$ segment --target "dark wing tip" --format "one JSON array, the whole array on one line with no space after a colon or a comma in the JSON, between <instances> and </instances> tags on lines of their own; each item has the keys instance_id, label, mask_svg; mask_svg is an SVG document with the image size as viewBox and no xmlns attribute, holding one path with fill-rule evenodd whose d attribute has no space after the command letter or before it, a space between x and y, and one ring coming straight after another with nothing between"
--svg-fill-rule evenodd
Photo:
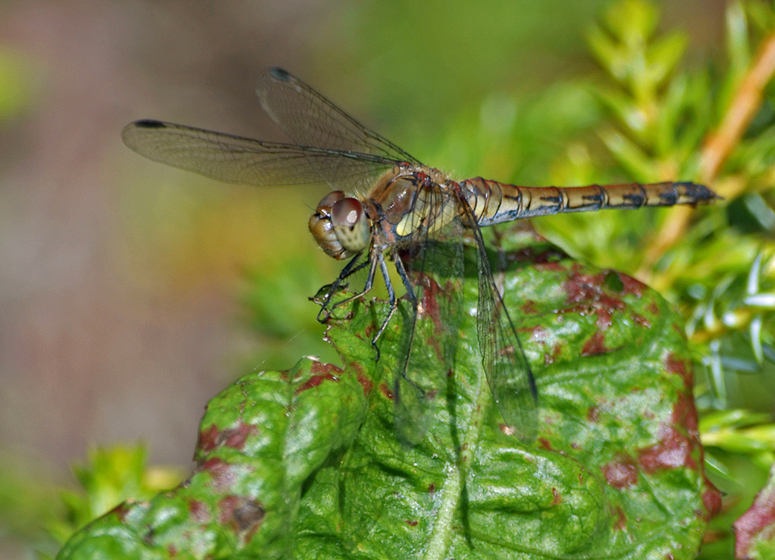
<instances>
[{"instance_id":1,"label":"dark wing tip","mask_svg":"<svg viewBox=\"0 0 775 560\"><path fill-rule=\"evenodd\" d=\"M269 71L272 77L278 80L283 81L291 81L292 75L282 68L278 67L272 67Z\"/></svg>"},{"instance_id":2,"label":"dark wing tip","mask_svg":"<svg viewBox=\"0 0 775 560\"><path fill-rule=\"evenodd\" d=\"M122 140L129 148L143 155L147 155L142 151L141 147L147 137L144 131L159 130L169 128L168 124L160 121L149 119L143 119L131 123L125 126L121 133ZM153 134L152 131L146 134Z\"/></svg>"},{"instance_id":3,"label":"dark wing tip","mask_svg":"<svg viewBox=\"0 0 775 560\"><path fill-rule=\"evenodd\" d=\"M160 121L149 119L144 119L133 122L129 125L137 128L158 129L167 127L166 124Z\"/></svg>"}]
</instances>

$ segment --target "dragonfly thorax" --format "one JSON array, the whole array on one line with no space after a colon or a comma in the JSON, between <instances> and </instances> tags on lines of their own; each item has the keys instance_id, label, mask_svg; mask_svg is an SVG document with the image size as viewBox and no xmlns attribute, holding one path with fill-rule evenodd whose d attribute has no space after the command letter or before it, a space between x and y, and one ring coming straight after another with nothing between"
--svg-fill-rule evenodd
<instances>
[{"instance_id":1,"label":"dragonfly thorax","mask_svg":"<svg viewBox=\"0 0 775 560\"><path fill-rule=\"evenodd\" d=\"M363 251L368 247L372 237L370 224L361 202L353 198L345 197L343 191L333 191L325 196L318 205L309 222L309 229L316 241L326 254L338 260L346 259Z\"/></svg>"}]
</instances>

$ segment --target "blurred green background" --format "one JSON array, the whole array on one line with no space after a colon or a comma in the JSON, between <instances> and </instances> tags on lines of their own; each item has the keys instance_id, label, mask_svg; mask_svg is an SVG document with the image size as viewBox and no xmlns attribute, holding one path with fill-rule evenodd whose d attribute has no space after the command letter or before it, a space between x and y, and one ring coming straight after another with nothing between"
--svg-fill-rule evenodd
<instances>
[{"instance_id":1,"label":"blurred green background","mask_svg":"<svg viewBox=\"0 0 775 560\"><path fill-rule=\"evenodd\" d=\"M256 189L223 185L142 159L121 144L120 129L137 118L155 118L262 139L286 140L262 112L252 90L258 71L267 66L284 66L365 123L425 162L463 177L476 175L521 184L574 184L632 179L614 161L598 128L608 116L590 90L610 80L589 52L588 35L611 2L599 0L509 0L408 2L403 0L195 2L7 0L0 5L0 399L0 455L11 477L0 485L0 533L13 537L0 546L0 558L28 557L31 543L41 547L41 510L55 515L53 486L69 481L68 464L84 456L91 443L144 440L151 462L189 467L203 405L226 384L254 368L289 368L301 355L316 354L333 361L315 319L317 307L305 298L336 276L340 265L321 254L307 232L308 215L326 189L300 188ZM641 257L631 249L655 219L628 214L626 218L586 216L555 222L543 220L536 225L564 248L598 265L636 271ZM680 67L707 67L724 59L725 1L673 0L654 4L661 12L657 32L682 31L687 50ZM732 394L738 406L772 412L771 386L756 381L748 394ZM679 288L660 286L679 303Z\"/></svg>"}]
</instances>

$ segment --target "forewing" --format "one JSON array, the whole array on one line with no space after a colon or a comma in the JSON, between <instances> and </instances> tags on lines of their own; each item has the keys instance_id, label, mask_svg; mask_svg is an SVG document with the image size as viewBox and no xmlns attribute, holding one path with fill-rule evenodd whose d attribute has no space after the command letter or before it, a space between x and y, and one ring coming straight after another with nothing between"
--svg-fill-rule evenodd
<instances>
[{"instance_id":1,"label":"forewing","mask_svg":"<svg viewBox=\"0 0 775 560\"><path fill-rule=\"evenodd\" d=\"M506 423L515 430L516 435L525 442L533 442L537 433L537 391L534 378L517 333L494 280L481 231L477 225L472 209L465 199L459 198L458 202L463 210L466 223L471 225L475 240L477 256L478 285L477 329L483 365L494 400Z\"/></svg>"},{"instance_id":2,"label":"forewing","mask_svg":"<svg viewBox=\"0 0 775 560\"><path fill-rule=\"evenodd\" d=\"M295 143L329 149L375 155L392 161L419 164L417 160L394 144L364 126L313 89L281 68L271 68L264 71L259 78L256 88L256 92L265 111L289 136Z\"/></svg>"},{"instance_id":3,"label":"forewing","mask_svg":"<svg viewBox=\"0 0 775 560\"><path fill-rule=\"evenodd\" d=\"M338 188L342 185L372 181L374 177L391 168L393 163L377 156L289 144L267 142L176 124L150 120L141 120L130 124L123 129L122 138L130 149L152 160L193 172L224 182L261 186L274 186L328 183Z\"/></svg>"},{"instance_id":4,"label":"forewing","mask_svg":"<svg viewBox=\"0 0 775 560\"><path fill-rule=\"evenodd\" d=\"M455 358L462 316L464 263L462 238L458 235L447 235L444 240L435 239L426 226L428 222L425 211L448 207L449 197L437 189L425 191L422 201L425 206L419 209L415 204L411 229L415 231L413 243L397 257L407 264L407 276L418 301L418 313L417 317L404 316L402 355L394 386L397 435L403 440L415 445L423 438L433 417L437 401L447 392L447 383L455 378L449 374L455 371Z\"/></svg>"}]
</instances>

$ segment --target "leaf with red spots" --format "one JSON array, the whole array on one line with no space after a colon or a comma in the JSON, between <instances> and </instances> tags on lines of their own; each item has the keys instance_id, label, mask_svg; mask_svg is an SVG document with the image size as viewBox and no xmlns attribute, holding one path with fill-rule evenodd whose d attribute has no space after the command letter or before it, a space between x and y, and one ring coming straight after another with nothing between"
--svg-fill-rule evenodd
<instances>
[{"instance_id":1,"label":"leaf with red spots","mask_svg":"<svg viewBox=\"0 0 775 560\"><path fill-rule=\"evenodd\" d=\"M110 513L74 537L59 556L63 559L93 557L96 550L117 557L166 557L174 554L197 558L237 555L265 558L388 558L527 559L531 558L694 559L710 518L719 508L718 493L705 479L694 405L690 354L667 302L646 287L625 276L580 265L525 228L503 236L491 248L491 261L538 384L540 414L539 436L533 445L522 444L494 405L481 364L476 327L477 286L474 255L469 251L452 369L443 351L441 299L423 301L414 343L423 345L417 383L435 384L429 426L419 444L409 447L396 437L393 375L399 368L408 312L404 301L380 340L381 360L375 363L368 336L388 313L385 303L355 301L328 332L345 361L342 369L305 359L289 373L265 372L244 377L210 402L200 429L196 472L181 486L146 503L126 504L120 517ZM440 288L447 285L443 270L430 271ZM425 298L443 298L429 289Z\"/></svg>"},{"instance_id":2,"label":"leaf with red spots","mask_svg":"<svg viewBox=\"0 0 775 560\"><path fill-rule=\"evenodd\" d=\"M74 536L60 552L59 558L92 558L99 555L111 558L152 558L167 557L202 558L239 550L257 557L278 558L289 548L293 533L288 530L293 524L304 489L319 468L351 445L363 420L373 376L369 368L373 361L370 345L339 329L331 334L335 343L349 350L346 370L305 358L291 371L253 373L240 379L210 401L201 424L195 459L198 465L191 476L176 489L159 495L149 502L127 503L99 519Z\"/></svg>"},{"instance_id":3,"label":"leaf with red spots","mask_svg":"<svg viewBox=\"0 0 775 560\"><path fill-rule=\"evenodd\" d=\"M734 523L735 535L735 558L739 560L763 560L775 558L775 464L770 469L769 480L763 489L759 492L750 508Z\"/></svg>"}]
</instances>

